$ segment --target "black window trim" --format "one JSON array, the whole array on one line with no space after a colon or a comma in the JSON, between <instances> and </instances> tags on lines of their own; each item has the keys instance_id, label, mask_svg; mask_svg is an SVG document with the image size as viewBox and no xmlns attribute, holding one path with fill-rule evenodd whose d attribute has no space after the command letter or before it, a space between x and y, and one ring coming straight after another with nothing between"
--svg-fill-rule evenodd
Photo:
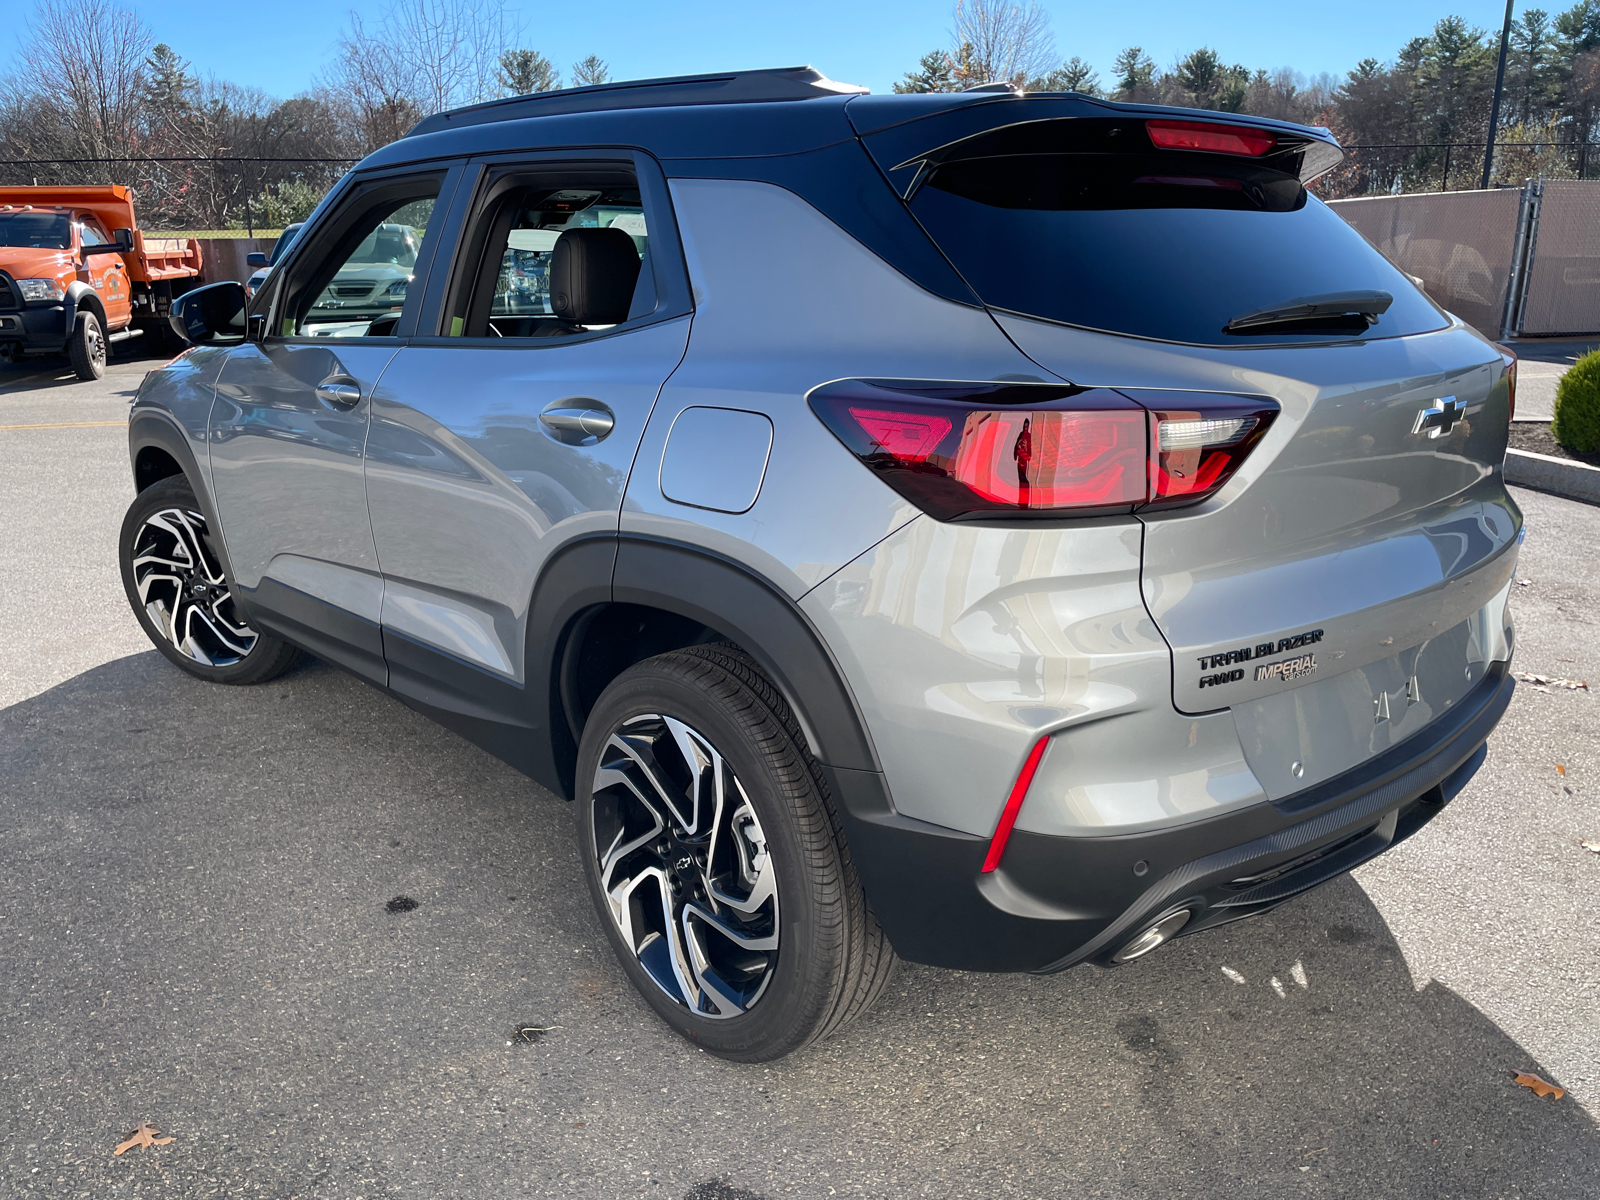
<instances>
[{"instance_id":1,"label":"black window trim","mask_svg":"<svg viewBox=\"0 0 1600 1200\"><path fill-rule=\"evenodd\" d=\"M438 259L438 249L449 229L448 218L464 172L462 162L438 159L352 174L314 225L302 229L273 271L274 286L262 292L250 315L265 317L263 342L275 345L328 345L331 341L355 345L403 345L417 326L417 315L425 309L433 265ZM287 335L280 334L281 302L287 293L286 285L304 259L324 246L330 234L337 236L343 223L365 195L403 181L422 177L437 177L440 182L439 193L423 239L422 252L412 273L422 286L412 288L393 334L332 339L301 334ZM412 295L424 298L413 302Z\"/></svg>"},{"instance_id":2,"label":"black window trim","mask_svg":"<svg viewBox=\"0 0 1600 1200\"><path fill-rule=\"evenodd\" d=\"M687 268L664 171L654 156L631 146L599 146L544 150L500 151L468 160L431 262L440 264L439 270L432 269L413 331L406 336L406 344L422 346L531 351L551 349L604 339L688 315L693 307ZM611 327L565 337L544 339L446 336L442 331L446 305L462 271L474 269L463 261L472 229L498 182L509 174L555 164L584 164L629 166L637 180L650 234L650 260L659 300L654 311Z\"/></svg>"}]
</instances>

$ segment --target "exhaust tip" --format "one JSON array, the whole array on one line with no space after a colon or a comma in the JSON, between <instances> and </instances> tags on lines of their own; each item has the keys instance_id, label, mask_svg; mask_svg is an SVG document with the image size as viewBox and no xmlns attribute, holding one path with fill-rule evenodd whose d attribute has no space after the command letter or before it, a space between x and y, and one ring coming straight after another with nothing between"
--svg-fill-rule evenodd
<instances>
[{"instance_id":1,"label":"exhaust tip","mask_svg":"<svg viewBox=\"0 0 1600 1200\"><path fill-rule=\"evenodd\" d=\"M1189 921L1192 915L1191 909L1183 908L1168 914L1146 928L1127 943L1111 957L1111 962L1120 965L1134 960L1151 952L1175 936Z\"/></svg>"}]
</instances>

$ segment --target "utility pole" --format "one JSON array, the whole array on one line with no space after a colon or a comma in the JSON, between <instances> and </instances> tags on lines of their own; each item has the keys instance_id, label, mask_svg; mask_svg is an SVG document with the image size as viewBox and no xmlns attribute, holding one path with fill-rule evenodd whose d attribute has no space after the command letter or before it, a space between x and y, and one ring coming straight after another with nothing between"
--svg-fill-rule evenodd
<instances>
[{"instance_id":1,"label":"utility pole","mask_svg":"<svg viewBox=\"0 0 1600 1200\"><path fill-rule=\"evenodd\" d=\"M1512 21L1514 0L1507 0L1499 51L1497 73L1487 137L1481 188L1488 189L1490 185L1498 120L1502 99L1510 29Z\"/></svg>"}]
</instances>

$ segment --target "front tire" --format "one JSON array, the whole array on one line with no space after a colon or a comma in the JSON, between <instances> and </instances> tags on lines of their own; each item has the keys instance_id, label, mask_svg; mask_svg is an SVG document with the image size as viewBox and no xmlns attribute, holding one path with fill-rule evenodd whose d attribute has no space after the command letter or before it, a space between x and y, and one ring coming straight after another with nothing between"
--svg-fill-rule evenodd
<instances>
[{"instance_id":1,"label":"front tire","mask_svg":"<svg viewBox=\"0 0 1600 1200\"><path fill-rule=\"evenodd\" d=\"M92 381L104 377L107 363L107 347L106 336L98 318L93 312L85 310L76 314L73 331L69 337L67 349L72 368L80 381Z\"/></svg>"},{"instance_id":2,"label":"front tire","mask_svg":"<svg viewBox=\"0 0 1600 1200\"><path fill-rule=\"evenodd\" d=\"M580 847L593 901L622 967L650 1007L685 1038L718 1056L744 1062L772 1061L826 1036L864 1012L888 984L896 960L862 894L823 779L783 698L749 658L729 646L700 646L659 656L632 666L609 685L588 717L579 748L577 818Z\"/></svg>"},{"instance_id":3,"label":"front tire","mask_svg":"<svg viewBox=\"0 0 1600 1200\"><path fill-rule=\"evenodd\" d=\"M299 659L300 652L288 643L250 627L236 608L231 583L223 572L206 520L186 479L176 476L156 482L136 497L125 518L119 540L119 559L126 594L138 621L158 650L170 661L189 674L210 682L242 685L263 682L283 673Z\"/></svg>"}]
</instances>

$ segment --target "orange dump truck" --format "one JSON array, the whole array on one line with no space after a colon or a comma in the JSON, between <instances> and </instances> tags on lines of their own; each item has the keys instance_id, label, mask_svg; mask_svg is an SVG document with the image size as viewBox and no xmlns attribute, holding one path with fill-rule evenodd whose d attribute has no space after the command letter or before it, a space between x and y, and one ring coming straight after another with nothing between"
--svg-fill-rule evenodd
<instances>
[{"instance_id":1,"label":"orange dump truck","mask_svg":"<svg viewBox=\"0 0 1600 1200\"><path fill-rule=\"evenodd\" d=\"M196 239L146 238L137 228L130 191L121 185L52 187L0 187L0 359L13 362L27 355L68 355L79 379L91 380L103 375L110 345L143 335L166 345L170 300L202 282L202 254Z\"/></svg>"}]
</instances>

